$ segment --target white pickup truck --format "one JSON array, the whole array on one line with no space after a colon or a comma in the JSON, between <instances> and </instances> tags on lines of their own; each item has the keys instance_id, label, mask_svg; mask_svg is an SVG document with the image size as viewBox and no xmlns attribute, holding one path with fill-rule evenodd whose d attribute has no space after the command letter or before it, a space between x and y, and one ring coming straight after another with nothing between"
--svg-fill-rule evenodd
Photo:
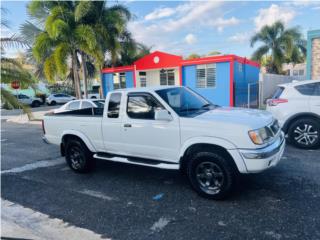
<instances>
[{"instance_id":1,"label":"white pickup truck","mask_svg":"<svg viewBox=\"0 0 320 240\"><path fill-rule=\"evenodd\" d=\"M236 178L239 173L253 173L262 171L276 165L280 160L284 150L285 139L276 119L269 113L265 111L216 106L187 87L158 87L156 88L140 88L118 90L108 93L104 109L86 109L46 115L43 122L44 140L48 143L60 145L61 151L71 169L77 172L88 172L94 164L94 159L99 159L165 169L174 169L183 171L188 177L193 188L202 196L213 199L223 199L230 193L236 182Z\"/></svg>"}]
</instances>

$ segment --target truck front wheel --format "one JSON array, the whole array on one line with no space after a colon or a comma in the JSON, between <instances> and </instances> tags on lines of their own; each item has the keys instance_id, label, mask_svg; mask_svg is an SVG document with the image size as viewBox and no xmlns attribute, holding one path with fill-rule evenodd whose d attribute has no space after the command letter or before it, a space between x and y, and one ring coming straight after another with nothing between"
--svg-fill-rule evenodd
<instances>
[{"instance_id":1,"label":"truck front wheel","mask_svg":"<svg viewBox=\"0 0 320 240\"><path fill-rule=\"evenodd\" d=\"M231 192L235 184L235 172L231 164L224 157L213 152L200 152L193 155L188 163L187 170L189 180L192 186L199 195L206 198L218 200L226 198Z\"/></svg>"},{"instance_id":2,"label":"truck front wheel","mask_svg":"<svg viewBox=\"0 0 320 240\"><path fill-rule=\"evenodd\" d=\"M93 168L94 160L92 156L92 154L82 141L77 139L70 139L66 141L65 156L67 163L72 170L79 173L84 173L88 172Z\"/></svg>"}]
</instances>

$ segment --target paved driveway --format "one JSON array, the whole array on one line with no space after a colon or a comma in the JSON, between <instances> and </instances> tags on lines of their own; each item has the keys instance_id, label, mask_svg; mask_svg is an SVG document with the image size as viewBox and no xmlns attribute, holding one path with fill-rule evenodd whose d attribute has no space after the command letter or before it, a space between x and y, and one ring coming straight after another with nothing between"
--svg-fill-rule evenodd
<instances>
[{"instance_id":1,"label":"paved driveway","mask_svg":"<svg viewBox=\"0 0 320 240\"><path fill-rule=\"evenodd\" d=\"M58 147L44 144L40 141L41 130L39 125L20 125L3 122L2 129L2 147L2 168L5 172L1 174L2 186L2 199L44 214L50 218L56 218L82 229L86 229L103 237L115 239L320 239L320 150L312 151L299 150L288 146L282 160L278 166L263 173L241 177L238 189L231 198L225 201L212 201L201 198L190 188L187 181L177 172L99 161L95 171L89 174L76 174L71 171L60 157Z\"/></svg>"}]
</instances>

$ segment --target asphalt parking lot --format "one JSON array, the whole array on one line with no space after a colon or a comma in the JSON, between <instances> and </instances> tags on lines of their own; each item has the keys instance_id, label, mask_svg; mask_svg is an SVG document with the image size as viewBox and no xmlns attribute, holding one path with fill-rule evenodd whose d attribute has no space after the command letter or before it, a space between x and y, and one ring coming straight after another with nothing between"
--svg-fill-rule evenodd
<instances>
[{"instance_id":1,"label":"asphalt parking lot","mask_svg":"<svg viewBox=\"0 0 320 240\"><path fill-rule=\"evenodd\" d=\"M263 173L245 176L240 179L237 189L230 199L223 201L212 201L201 198L191 189L186 179L178 172L99 161L94 172L85 175L73 173L66 165L60 156L58 147L44 144L41 139L41 126L37 125L7 123L2 121L1 182L2 199L12 202L45 214L52 218L57 218L81 228L90 230L107 238L118 239L320 239L320 150L306 151L287 146L282 160L278 166Z\"/></svg>"}]
</instances>

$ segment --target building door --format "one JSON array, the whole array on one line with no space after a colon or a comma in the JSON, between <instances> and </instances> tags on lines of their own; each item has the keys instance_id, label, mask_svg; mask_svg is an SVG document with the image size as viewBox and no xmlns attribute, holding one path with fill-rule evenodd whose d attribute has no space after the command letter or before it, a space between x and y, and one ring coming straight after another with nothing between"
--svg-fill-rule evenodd
<instances>
[{"instance_id":1,"label":"building door","mask_svg":"<svg viewBox=\"0 0 320 240\"><path fill-rule=\"evenodd\" d=\"M163 69L161 70L160 71L160 85L175 85L175 76L174 69L166 69L168 70Z\"/></svg>"}]
</instances>

